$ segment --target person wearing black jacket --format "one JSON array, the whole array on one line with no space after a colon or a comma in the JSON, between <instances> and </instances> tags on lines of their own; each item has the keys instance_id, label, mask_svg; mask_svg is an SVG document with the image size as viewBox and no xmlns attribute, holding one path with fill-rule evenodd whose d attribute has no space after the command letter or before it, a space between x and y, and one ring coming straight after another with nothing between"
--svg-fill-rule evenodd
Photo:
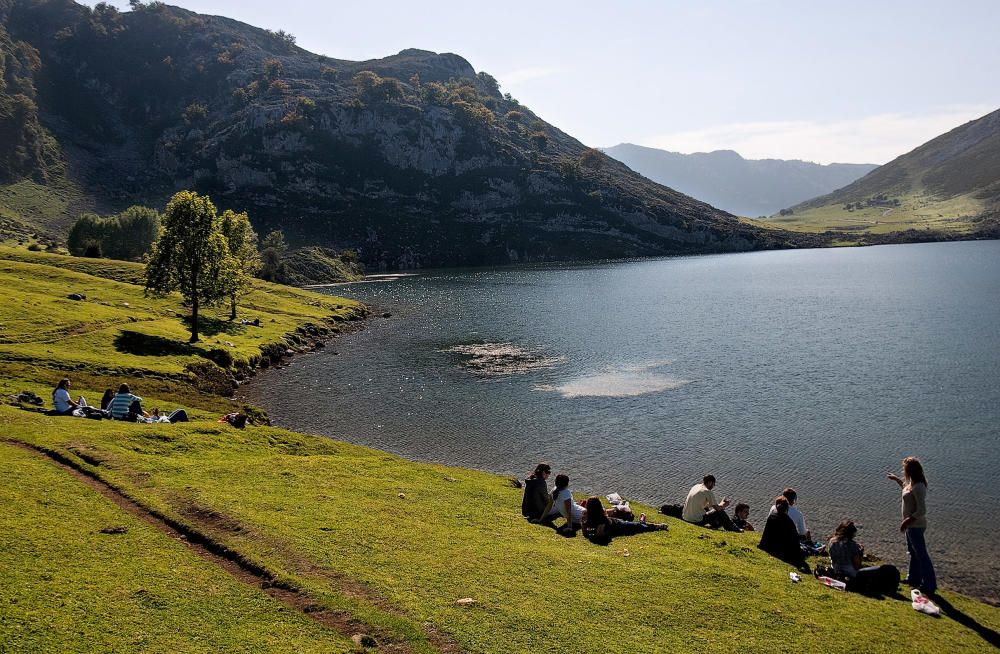
<instances>
[{"instance_id":1,"label":"person wearing black jacket","mask_svg":"<svg viewBox=\"0 0 1000 654\"><path fill-rule=\"evenodd\" d=\"M767 518L758 548L769 554L795 566L800 569L807 570L804 555L800 547L798 531L794 522L788 515L789 501L783 496L778 496L773 503L777 511Z\"/></svg>"},{"instance_id":2,"label":"person wearing black jacket","mask_svg":"<svg viewBox=\"0 0 1000 654\"><path fill-rule=\"evenodd\" d=\"M543 518L542 514L550 500L550 494L547 485L547 479L551 472L551 467L545 463L539 463L532 474L524 481L524 495L522 501L522 515L529 519L539 520Z\"/></svg>"}]
</instances>

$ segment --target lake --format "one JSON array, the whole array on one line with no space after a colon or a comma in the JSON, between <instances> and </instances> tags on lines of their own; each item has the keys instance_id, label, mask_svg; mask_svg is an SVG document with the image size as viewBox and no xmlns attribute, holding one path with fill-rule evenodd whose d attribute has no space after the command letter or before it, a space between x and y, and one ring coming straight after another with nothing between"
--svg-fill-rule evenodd
<instances>
[{"instance_id":1,"label":"lake","mask_svg":"<svg viewBox=\"0 0 1000 654\"><path fill-rule=\"evenodd\" d=\"M570 475L576 495L613 492L648 503L682 502L688 488L708 472L718 477L717 493L751 505L751 522L762 528L771 499L790 484L815 537L826 539L843 516L862 524L858 540L889 561L905 567L905 547L899 531L899 488L884 477L908 454L922 458L929 481L929 544L942 585L997 602L1000 585L1000 549L990 527L1000 511L998 436L1000 432L1000 240L680 257L649 260L430 271L390 281L339 286L327 292L357 298L393 316L372 318L365 329L265 375L243 389L281 425L371 446L409 457L523 477L541 460Z\"/></svg>"}]
</instances>

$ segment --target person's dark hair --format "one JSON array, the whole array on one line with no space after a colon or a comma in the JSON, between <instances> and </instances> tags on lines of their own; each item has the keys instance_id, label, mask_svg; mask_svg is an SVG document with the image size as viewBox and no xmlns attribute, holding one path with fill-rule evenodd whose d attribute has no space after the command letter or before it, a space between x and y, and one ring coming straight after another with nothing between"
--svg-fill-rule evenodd
<instances>
[{"instance_id":1,"label":"person's dark hair","mask_svg":"<svg viewBox=\"0 0 1000 654\"><path fill-rule=\"evenodd\" d=\"M608 524L609 522L606 512L600 499L595 496L586 499L585 506L587 512L585 526L595 528L603 524Z\"/></svg>"},{"instance_id":2,"label":"person's dark hair","mask_svg":"<svg viewBox=\"0 0 1000 654\"><path fill-rule=\"evenodd\" d=\"M797 494L795 490L789 487L783 490L782 494L788 501L790 505L794 504L797 499Z\"/></svg>"},{"instance_id":3,"label":"person's dark hair","mask_svg":"<svg viewBox=\"0 0 1000 654\"><path fill-rule=\"evenodd\" d=\"M778 513L787 514L789 506L789 502L785 496L781 495L776 497L774 501L774 505Z\"/></svg>"},{"instance_id":4,"label":"person's dark hair","mask_svg":"<svg viewBox=\"0 0 1000 654\"><path fill-rule=\"evenodd\" d=\"M707 484L712 483L714 484L716 481L715 477L712 475L707 475L703 477L703 483L707 485Z\"/></svg>"},{"instance_id":5,"label":"person's dark hair","mask_svg":"<svg viewBox=\"0 0 1000 654\"><path fill-rule=\"evenodd\" d=\"M745 503L737 503L734 508L734 514L738 514L744 510L749 511L749 505Z\"/></svg>"},{"instance_id":6,"label":"person's dark hair","mask_svg":"<svg viewBox=\"0 0 1000 654\"><path fill-rule=\"evenodd\" d=\"M568 487L569 483L569 477L564 474L560 474L556 476L555 483L555 489L560 490Z\"/></svg>"},{"instance_id":7,"label":"person's dark hair","mask_svg":"<svg viewBox=\"0 0 1000 654\"><path fill-rule=\"evenodd\" d=\"M539 463L536 467L533 472L529 477L529 479L541 479L545 473L550 473L551 469L550 465L546 463Z\"/></svg>"},{"instance_id":8,"label":"person's dark hair","mask_svg":"<svg viewBox=\"0 0 1000 654\"><path fill-rule=\"evenodd\" d=\"M852 540L856 534L857 530L855 523L851 520L843 520L837 527L834 533L833 540L838 542L848 540Z\"/></svg>"},{"instance_id":9,"label":"person's dark hair","mask_svg":"<svg viewBox=\"0 0 1000 654\"><path fill-rule=\"evenodd\" d=\"M54 402L55 400L55 392L61 389L66 390L70 382L69 378L62 378L58 383L55 389L53 389L52 396Z\"/></svg>"},{"instance_id":10,"label":"person's dark hair","mask_svg":"<svg viewBox=\"0 0 1000 654\"><path fill-rule=\"evenodd\" d=\"M130 393L130 388L127 383L123 383L119 386L118 393L121 394L126 394Z\"/></svg>"},{"instance_id":11,"label":"person's dark hair","mask_svg":"<svg viewBox=\"0 0 1000 654\"><path fill-rule=\"evenodd\" d=\"M101 400L101 409L104 410L108 408L108 406L113 399L115 394L112 389L107 388L104 393Z\"/></svg>"},{"instance_id":12,"label":"person's dark hair","mask_svg":"<svg viewBox=\"0 0 1000 654\"><path fill-rule=\"evenodd\" d=\"M903 459L903 466L904 478L909 484L920 483L927 485L927 481L920 461L915 457L910 456Z\"/></svg>"}]
</instances>

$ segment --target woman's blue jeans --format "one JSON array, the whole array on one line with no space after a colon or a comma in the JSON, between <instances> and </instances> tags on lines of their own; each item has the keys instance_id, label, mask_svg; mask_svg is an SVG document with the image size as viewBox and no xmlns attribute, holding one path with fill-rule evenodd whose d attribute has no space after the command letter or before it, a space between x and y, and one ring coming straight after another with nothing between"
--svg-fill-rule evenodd
<instances>
[{"instance_id":1,"label":"woman's blue jeans","mask_svg":"<svg viewBox=\"0 0 1000 654\"><path fill-rule=\"evenodd\" d=\"M932 563L927 549L924 534L925 528L907 528L906 533L907 548L909 555L909 563L907 581L913 586L918 587L925 592L934 592L937 588L936 578Z\"/></svg>"}]
</instances>

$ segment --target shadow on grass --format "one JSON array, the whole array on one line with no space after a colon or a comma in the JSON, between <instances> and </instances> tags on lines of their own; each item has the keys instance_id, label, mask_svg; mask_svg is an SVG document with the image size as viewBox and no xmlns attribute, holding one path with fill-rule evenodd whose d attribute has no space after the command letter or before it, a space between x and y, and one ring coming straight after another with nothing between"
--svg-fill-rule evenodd
<instances>
[{"instance_id":1,"label":"shadow on grass","mask_svg":"<svg viewBox=\"0 0 1000 654\"><path fill-rule=\"evenodd\" d=\"M984 640L996 649L1000 649L1000 633L979 623L972 617L964 613L953 605L946 599L940 596L934 596L933 600L942 610L944 615L978 634Z\"/></svg>"},{"instance_id":2,"label":"shadow on grass","mask_svg":"<svg viewBox=\"0 0 1000 654\"><path fill-rule=\"evenodd\" d=\"M246 327L237 321L223 320L200 315L198 323L199 333L200 336L215 336L220 334L235 335L246 333ZM188 316L181 320L189 330L191 326L191 318Z\"/></svg>"},{"instance_id":3,"label":"shadow on grass","mask_svg":"<svg viewBox=\"0 0 1000 654\"><path fill-rule=\"evenodd\" d=\"M120 352L136 355L145 356L190 355L199 354L198 350L188 343L162 337L149 335L124 329L114 340L115 348Z\"/></svg>"}]
</instances>

